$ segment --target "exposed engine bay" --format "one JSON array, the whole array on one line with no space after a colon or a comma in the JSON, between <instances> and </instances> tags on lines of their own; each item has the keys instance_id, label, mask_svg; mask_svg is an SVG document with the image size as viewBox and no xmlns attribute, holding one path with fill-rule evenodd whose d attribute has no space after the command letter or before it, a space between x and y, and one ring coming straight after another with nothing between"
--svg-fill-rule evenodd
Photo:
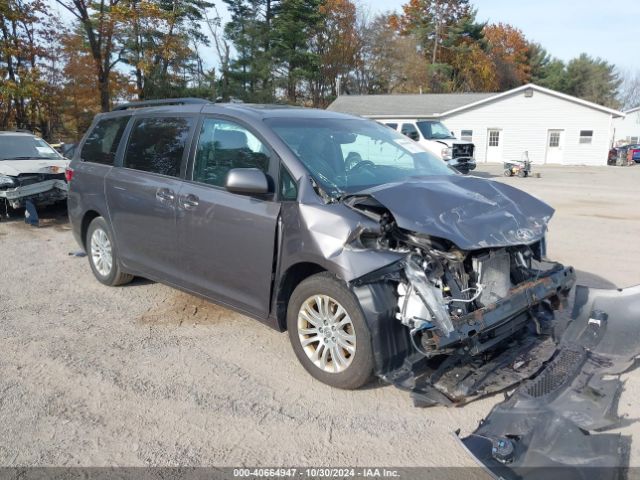
<instances>
[{"instance_id":1,"label":"exposed engine bay","mask_svg":"<svg viewBox=\"0 0 640 480\"><path fill-rule=\"evenodd\" d=\"M345 204L379 223L379 232L361 228L350 240L347 248L388 250L404 254L402 260L383 269L372 272L351 282L362 303L372 302L362 289L390 290L384 294L395 302L393 315L398 324L384 335L374 335L374 342L378 339L383 360L379 374L382 378L412 392L416 405L423 405L463 403L481 395L501 390L528 377L550 357L555 349L552 334L553 311L561 308L575 281L574 270L545 260L544 235L533 242L467 250L462 250L450 241L402 229L388 210L371 198L352 197L345 200Z\"/></svg>"}]
</instances>

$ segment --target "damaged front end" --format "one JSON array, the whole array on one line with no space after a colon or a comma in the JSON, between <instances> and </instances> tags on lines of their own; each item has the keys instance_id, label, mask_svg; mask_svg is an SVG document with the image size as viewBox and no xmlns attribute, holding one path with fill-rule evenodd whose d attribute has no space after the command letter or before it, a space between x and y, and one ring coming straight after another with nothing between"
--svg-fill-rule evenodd
<instances>
[{"instance_id":1,"label":"damaged front end","mask_svg":"<svg viewBox=\"0 0 640 480\"><path fill-rule=\"evenodd\" d=\"M378 376L410 392L416 405L459 404L480 396L505 389L531 376L552 356L555 350L552 325L555 310L562 308L575 280L574 270L545 260L544 232L549 214L545 211L546 218L517 223L512 232L501 233L501 238L512 237L508 242L471 241L464 250L450 240L402 228L390 211L373 197L359 195L343 199L344 204L379 222L379 231L363 230L352 236L345 248L403 252L403 258L399 261L351 281L352 288L358 297L372 329ZM517 242L519 230L528 232L525 241Z\"/></svg>"},{"instance_id":2,"label":"damaged front end","mask_svg":"<svg viewBox=\"0 0 640 480\"><path fill-rule=\"evenodd\" d=\"M24 207L26 200L30 200L37 205L48 205L67 199L68 185L65 179L64 169L61 167L47 167L45 172L40 171L32 173L23 173L13 176L4 175L0 176L0 199L4 199L6 205L14 209Z\"/></svg>"}]
</instances>

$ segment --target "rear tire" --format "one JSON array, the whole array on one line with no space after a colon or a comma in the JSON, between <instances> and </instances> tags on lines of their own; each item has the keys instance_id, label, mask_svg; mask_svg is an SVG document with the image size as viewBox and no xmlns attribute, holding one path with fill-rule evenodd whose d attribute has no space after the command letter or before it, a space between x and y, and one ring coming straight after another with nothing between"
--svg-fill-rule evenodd
<instances>
[{"instance_id":1,"label":"rear tire","mask_svg":"<svg viewBox=\"0 0 640 480\"><path fill-rule=\"evenodd\" d=\"M107 223L103 217L96 217L90 224L87 230L85 242L87 254L92 271L97 280L106 285L111 286L117 286L126 284L132 281L135 276L122 272L117 254L117 250L113 241L113 237Z\"/></svg>"},{"instance_id":2,"label":"rear tire","mask_svg":"<svg viewBox=\"0 0 640 480\"><path fill-rule=\"evenodd\" d=\"M340 281L334 276L326 272L314 275L301 282L290 297L287 314L287 325L289 337L294 351L303 367L316 379L330 386L343 389L356 389L370 382L373 376L374 364L370 332L358 301L354 294Z\"/></svg>"}]
</instances>

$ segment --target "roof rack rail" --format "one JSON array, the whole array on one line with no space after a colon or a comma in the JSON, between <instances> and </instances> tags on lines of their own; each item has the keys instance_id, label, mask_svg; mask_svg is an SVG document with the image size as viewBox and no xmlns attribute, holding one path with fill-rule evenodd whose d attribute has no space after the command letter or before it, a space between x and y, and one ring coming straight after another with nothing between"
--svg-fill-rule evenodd
<instances>
[{"instance_id":1,"label":"roof rack rail","mask_svg":"<svg viewBox=\"0 0 640 480\"><path fill-rule=\"evenodd\" d=\"M126 103L118 105L111 110L114 111L119 111L138 108L153 107L155 106L172 105L203 104L212 103L211 101L199 98L174 98L172 99L157 99Z\"/></svg>"}]
</instances>

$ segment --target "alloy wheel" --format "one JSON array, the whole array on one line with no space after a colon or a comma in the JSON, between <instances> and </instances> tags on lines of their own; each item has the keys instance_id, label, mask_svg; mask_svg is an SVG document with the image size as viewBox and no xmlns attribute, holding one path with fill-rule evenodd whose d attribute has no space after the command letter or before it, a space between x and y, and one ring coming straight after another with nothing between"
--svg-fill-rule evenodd
<instances>
[{"instance_id":1,"label":"alloy wheel","mask_svg":"<svg viewBox=\"0 0 640 480\"><path fill-rule=\"evenodd\" d=\"M339 373L347 369L354 359L356 348L356 338L354 326L346 310L332 297L325 295L314 295L306 300L302 305L299 311L297 320L298 336L304 351L311 361L319 368L325 372L332 373Z\"/></svg>"},{"instance_id":2,"label":"alloy wheel","mask_svg":"<svg viewBox=\"0 0 640 480\"><path fill-rule=\"evenodd\" d=\"M90 243L92 262L98 273L103 277L107 277L111 272L113 261L112 247L107 233L101 228L96 228L92 234Z\"/></svg>"}]
</instances>

